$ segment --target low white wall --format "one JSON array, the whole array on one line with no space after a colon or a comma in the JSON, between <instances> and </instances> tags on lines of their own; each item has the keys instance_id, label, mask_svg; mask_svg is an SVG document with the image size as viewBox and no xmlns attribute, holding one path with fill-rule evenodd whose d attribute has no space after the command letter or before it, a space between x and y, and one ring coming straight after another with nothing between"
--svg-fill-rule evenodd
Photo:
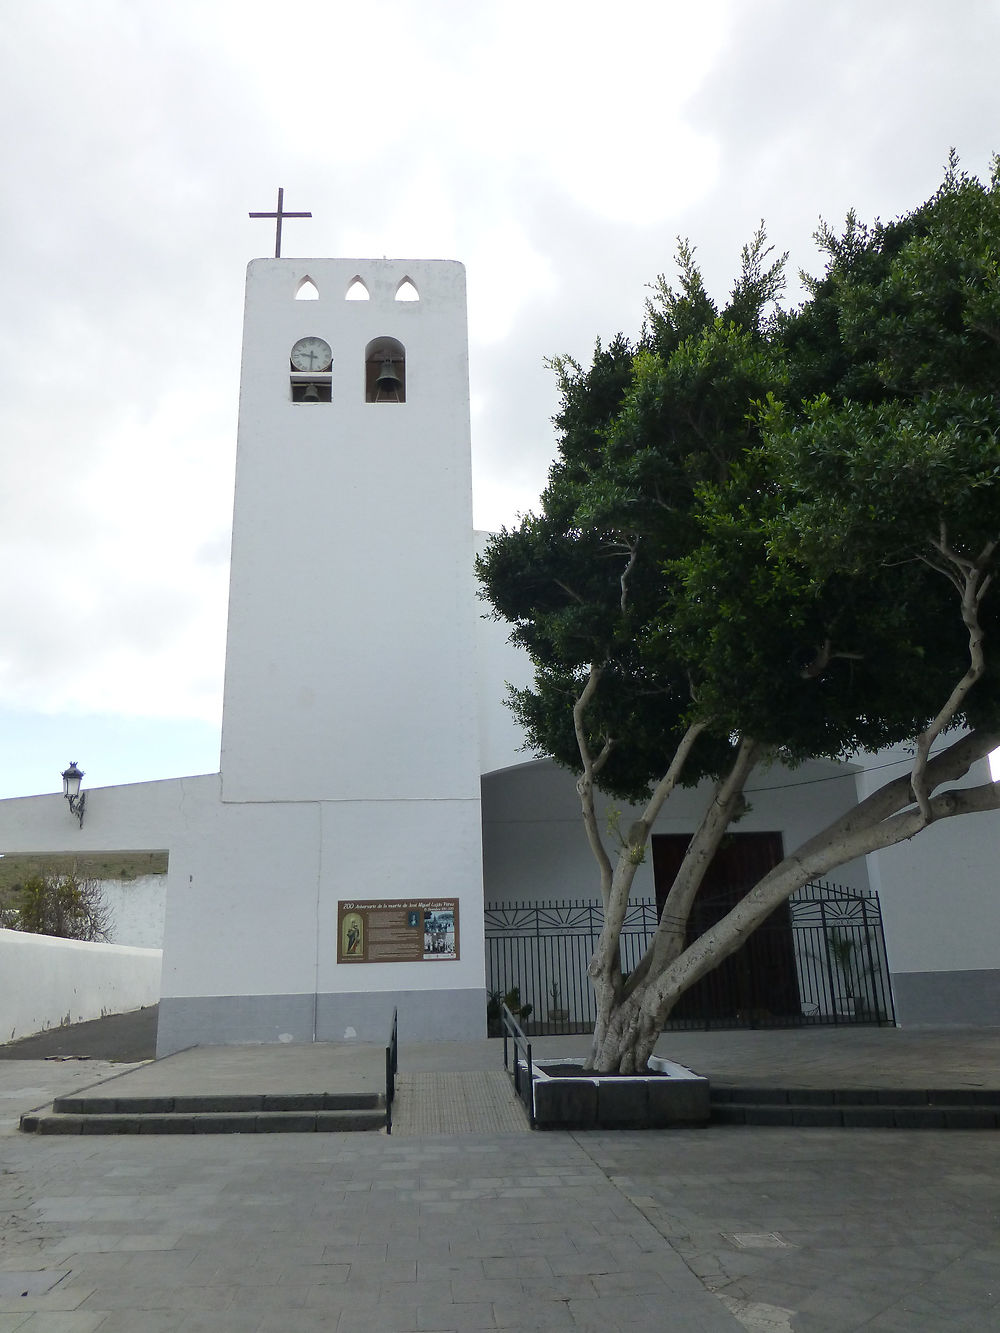
<instances>
[{"instance_id":1,"label":"low white wall","mask_svg":"<svg viewBox=\"0 0 1000 1333\"><path fill-rule=\"evenodd\" d=\"M7 1042L61 1025L133 1010L159 1002L162 950L73 941L0 928L0 1042Z\"/></svg>"}]
</instances>

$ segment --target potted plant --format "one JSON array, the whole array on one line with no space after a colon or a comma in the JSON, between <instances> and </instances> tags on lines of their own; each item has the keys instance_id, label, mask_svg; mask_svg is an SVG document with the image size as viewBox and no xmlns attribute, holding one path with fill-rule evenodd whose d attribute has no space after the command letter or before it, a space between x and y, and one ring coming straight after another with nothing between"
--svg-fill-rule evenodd
<instances>
[{"instance_id":1,"label":"potted plant","mask_svg":"<svg viewBox=\"0 0 1000 1333\"><path fill-rule=\"evenodd\" d=\"M859 945L853 938L836 930L828 932L828 948L840 978L841 993L834 997L838 1013L861 1016L864 1011L865 1003L864 989L863 978L870 970L858 957Z\"/></svg>"},{"instance_id":2,"label":"potted plant","mask_svg":"<svg viewBox=\"0 0 1000 1333\"><path fill-rule=\"evenodd\" d=\"M553 1023L564 1023L568 1021L569 1015L569 1010L560 1006L560 987L558 981L553 980L548 989L548 995L551 1002L548 1009L548 1022Z\"/></svg>"},{"instance_id":3,"label":"potted plant","mask_svg":"<svg viewBox=\"0 0 1000 1333\"><path fill-rule=\"evenodd\" d=\"M522 1004L518 986L514 986L504 994L497 990L488 993L487 1014L488 1036L502 1036L501 1013L504 1004L519 1023L524 1023L533 1011L533 1007L530 1003Z\"/></svg>"}]
</instances>

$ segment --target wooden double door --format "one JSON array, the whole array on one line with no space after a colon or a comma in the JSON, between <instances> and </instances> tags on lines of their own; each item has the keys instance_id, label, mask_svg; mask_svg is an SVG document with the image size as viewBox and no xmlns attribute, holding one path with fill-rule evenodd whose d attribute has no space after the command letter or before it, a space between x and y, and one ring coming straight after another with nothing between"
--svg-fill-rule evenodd
<instances>
[{"instance_id":1,"label":"wooden double door","mask_svg":"<svg viewBox=\"0 0 1000 1333\"><path fill-rule=\"evenodd\" d=\"M789 904L783 902L738 950L683 995L670 1016L670 1022L763 1024L802 1013ZM727 836L708 869L692 909L686 937L689 944L727 914L749 888L784 857L781 833L736 833ZM652 835L652 855L658 916L690 842L689 835Z\"/></svg>"}]
</instances>

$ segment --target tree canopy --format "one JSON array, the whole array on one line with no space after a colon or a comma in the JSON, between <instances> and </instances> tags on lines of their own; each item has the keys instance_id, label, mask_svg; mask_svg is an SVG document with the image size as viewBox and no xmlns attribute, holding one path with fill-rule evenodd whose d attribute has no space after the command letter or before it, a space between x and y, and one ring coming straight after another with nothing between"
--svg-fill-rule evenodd
<instances>
[{"instance_id":1,"label":"tree canopy","mask_svg":"<svg viewBox=\"0 0 1000 1333\"><path fill-rule=\"evenodd\" d=\"M536 663L536 685L511 701L537 751L581 770L570 702L592 662L602 663L602 682L588 713L587 740L596 751L613 742L598 784L615 795L634 798L649 789L686 726L700 718L708 727L685 772L686 783L723 769L733 734L749 733L791 759L845 754L910 739L933 719L968 665L968 634L955 581L961 561L976 560L997 534L1000 494L997 387L1000 364L1000 195L952 164L938 193L906 218L866 227L850 216L842 232L818 234L828 265L799 310L777 310L784 259L773 259L761 230L745 248L739 277L721 310L707 295L690 246L680 246L678 287L657 279L640 336L598 345L589 368L559 357L558 452L539 511L494 537L478 568L487 596ZM986 670L949 724L993 724L998 718L997 672ZM979 609L984 635L995 626L995 601L985 597Z\"/></svg>"},{"instance_id":2,"label":"tree canopy","mask_svg":"<svg viewBox=\"0 0 1000 1333\"><path fill-rule=\"evenodd\" d=\"M749 241L727 303L720 308L707 293L689 243L679 246L677 286L656 280L640 334L597 345L589 367L563 356L551 362L559 379L558 450L538 511L494 536L477 566L485 596L535 663L535 684L510 696L531 748L576 772L585 829L600 871L606 923L589 970L599 998L594 1058L599 1068L641 1068L670 1005L802 883L850 859L913 835L932 821L999 805L994 783L962 792L943 790L1000 743L1000 680L986 649L999 628L994 578L1000 539L1000 166L986 184L961 171L953 157L939 191L921 207L893 222L820 229L823 275L806 280L807 299L792 312L780 309L785 257L774 257L762 229ZM685 945L684 927L706 866L741 805L743 784L761 759L837 758L902 742L913 743L913 768L784 859L699 941ZM652 946L627 980L621 976L617 943L631 884L656 816L673 789L708 777L717 784L666 902ZM594 809L594 788L645 805L613 859L603 842ZM962 735L931 757L946 731Z\"/></svg>"}]
</instances>

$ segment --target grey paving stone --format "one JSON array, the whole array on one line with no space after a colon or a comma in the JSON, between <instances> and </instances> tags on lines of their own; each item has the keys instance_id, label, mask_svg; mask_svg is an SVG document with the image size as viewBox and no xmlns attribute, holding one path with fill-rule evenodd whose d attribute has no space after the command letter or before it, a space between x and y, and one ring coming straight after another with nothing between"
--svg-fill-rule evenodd
<instances>
[{"instance_id":1,"label":"grey paving stone","mask_svg":"<svg viewBox=\"0 0 1000 1333\"><path fill-rule=\"evenodd\" d=\"M994 1131L765 1128L530 1134L523 1126L516 1132L447 1129L456 1109L428 1103L434 1128L420 1135L320 1135L3 1138L0 1220L25 1271L73 1264L64 1295L131 1292L132 1301L102 1315L104 1333L192 1329L333 1330L344 1316L372 1316L369 1328L415 1330L420 1309L444 1318L455 1296L495 1296L494 1283L518 1282L510 1298L459 1301L487 1315L481 1327L544 1327L569 1315L575 1327L653 1329L668 1307L680 1328L721 1333L742 1327L723 1300L792 1310L794 1328L845 1331L844 1315L874 1328L981 1330L997 1325L996 1303L983 1293L996 1251L996 1198L1000 1196L1000 1136ZM222 1308L142 1307L178 1296L176 1272L148 1269L141 1284L129 1283L127 1239L133 1236L154 1256L175 1250L190 1257L191 1290L213 1291ZM356 1283L347 1305L347 1281L319 1281L345 1272L339 1251L417 1265L411 1282ZM736 1064L780 1047L775 1033L697 1036ZM847 1044L806 1046L802 1034L790 1034L799 1069L811 1060L817 1090L833 1086L831 1072ZM483 1260L544 1259L552 1276L487 1277ZM1000 1063L999 1039L972 1035L964 1050L978 1053L983 1089ZM778 1233L791 1242L785 1250L736 1250L722 1233ZM86 1299L74 1309L40 1308L37 1316L98 1316L99 1306ZM918 1060L910 1092L941 1084ZM256 1270L269 1294L254 1308L252 1284L237 1276ZM262 1311L282 1285L293 1294L283 1308ZM926 1305L906 1311L900 1303L916 1284ZM582 1273L589 1295L566 1296ZM429 1082L445 1071L461 1087L461 1070L427 1071ZM598 1297L591 1270L612 1289ZM24 1321L24 1311L5 1311L0 1319ZM751 1040L741 1055L736 1036ZM144 1095L158 1095L147 1077Z\"/></svg>"},{"instance_id":2,"label":"grey paving stone","mask_svg":"<svg viewBox=\"0 0 1000 1333\"><path fill-rule=\"evenodd\" d=\"M330 1333L338 1327L339 1312L333 1312L308 1308L295 1311L294 1325L290 1325L286 1316L276 1312L266 1312L256 1327L256 1333Z\"/></svg>"},{"instance_id":3,"label":"grey paving stone","mask_svg":"<svg viewBox=\"0 0 1000 1333\"><path fill-rule=\"evenodd\" d=\"M336 1333L413 1333L417 1328L417 1311L415 1307L411 1310L404 1312L391 1307L385 1307L381 1309L360 1310L350 1309L341 1311Z\"/></svg>"},{"instance_id":4,"label":"grey paving stone","mask_svg":"<svg viewBox=\"0 0 1000 1333\"><path fill-rule=\"evenodd\" d=\"M239 1093L217 1093L219 1094L187 1095L169 1099L171 1105L162 1107L157 1104L168 1099L148 1098L148 1110L166 1109L186 1114L232 1112L250 1112L262 1109L266 1098L261 1094ZM135 1098L130 1102L131 1109L136 1110L141 1099Z\"/></svg>"},{"instance_id":5,"label":"grey paving stone","mask_svg":"<svg viewBox=\"0 0 1000 1333\"><path fill-rule=\"evenodd\" d=\"M139 1133L143 1135L194 1135L196 1124L196 1116L192 1114L171 1114L173 1115L159 1117L154 1120L141 1121L139 1127Z\"/></svg>"},{"instance_id":6,"label":"grey paving stone","mask_svg":"<svg viewBox=\"0 0 1000 1333\"><path fill-rule=\"evenodd\" d=\"M870 1106L844 1106L841 1113L844 1126L850 1128L854 1127L867 1128L882 1128L893 1127L895 1123L895 1108L889 1105L874 1105Z\"/></svg>"},{"instance_id":7,"label":"grey paving stone","mask_svg":"<svg viewBox=\"0 0 1000 1333\"><path fill-rule=\"evenodd\" d=\"M173 1316L177 1333L256 1333L260 1322L253 1317L248 1318L247 1312L242 1310L230 1311L199 1311L186 1314L177 1323L178 1315ZM288 1312L283 1312L280 1317L284 1320L286 1329L290 1329ZM304 1312L294 1311L295 1327L298 1328L298 1320Z\"/></svg>"},{"instance_id":8,"label":"grey paving stone","mask_svg":"<svg viewBox=\"0 0 1000 1333\"><path fill-rule=\"evenodd\" d=\"M537 1330L553 1328L572 1328L576 1324L567 1301L538 1302L526 1299L493 1302L492 1311L497 1327L502 1328L522 1330L530 1329Z\"/></svg>"},{"instance_id":9,"label":"grey paving stone","mask_svg":"<svg viewBox=\"0 0 1000 1333\"><path fill-rule=\"evenodd\" d=\"M269 1113L265 1111L254 1116L253 1126L258 1133L314 1133L316 1128L316 1112L277 1112Z\"/></svg>"},{"instance_id":10,"label":"grey paving stone","mask_svg":"<svg viewBox=\"0 0 1000 1333\"><path fill-rule=\"evenodd\" d=\"M429 1303L417 1305L416 1329L429 1333L433 1330L452 1330L456 1333L472 1333L476 1330L494 1326L493 1309L488 1302L471 1302Z\"/></svg>"},{"instance_id":11,"label":"grey paving stone","mask_svg":"<svg viewBox=\"0 0 1000 1333\"><path fill-rule=\"evenodd\" d=\"M105 1327L105 1317L103 1313L85 1313L80 1311L64 1312L49 1311L44 1313L37 1313L30 1316L18 1327L26 1333L93 1333L97 1330ZM4 1326L0 1322L0 1330Z\"/></svg>"},{"instance_id":12,"label":"grey paving stone","mask_svg":"<svg viewBox=\"0 0 1000 1333\"><path fill-rule=\"evenodd\" d=\"M0 1298L20 1298L42 1294L49 1291L66 1276L65 1272L59 1270L0 1271Z\"/></svg>"}]
</instances>

